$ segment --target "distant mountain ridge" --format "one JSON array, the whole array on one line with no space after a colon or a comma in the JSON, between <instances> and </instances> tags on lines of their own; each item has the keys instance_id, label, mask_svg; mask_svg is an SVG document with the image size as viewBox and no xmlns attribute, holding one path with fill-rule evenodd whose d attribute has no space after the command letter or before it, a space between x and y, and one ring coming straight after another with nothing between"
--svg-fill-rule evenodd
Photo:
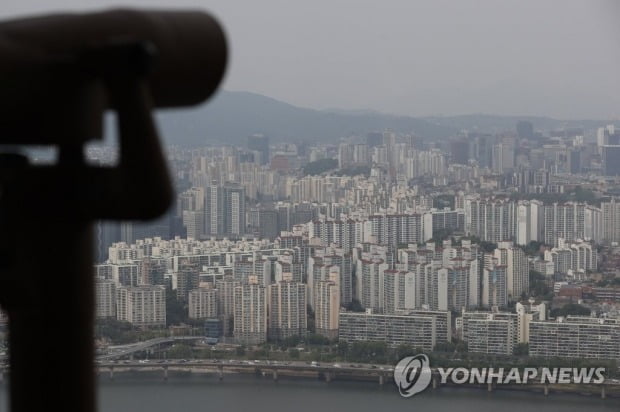
<instances>
[{"instance_id":1,"label":"distant mountain ridge","mask_svg":"<svg viewBox=\"0 0 620 412\"><path fill-rule=\"evenodd\" d=\"M397 132L412 133L431 139L443 139L453 135L457 130L451 127L432 124L424 120L405 116L395 116L370 112L323 111L298 107L259 94L244 92L221 91L210 102L195 109L179 111L162 111L157 117L166 143L183 146L202 146L210 144L244 144L248 135L262 133L269 136L272 142L285 141L298 142L303 140L322 143L337 142L339 138L354 135L364 136L367 132L390 128Z\"/></svg>"},{"instance_id":2,"label":"distant mountain ridge","mask_svg":"<svg viewBox=\"0 0 620 412\"><path fill-rule=\"evenodd\" d=\"M222 90L206 104L190 110L162 111L156 116L166 144L187 147L227 144L236 145L245 144L247 136L257 133L268 135L273 143L286 141L291 142L307 141L321 143L336 143L340 138L353 135L364 136L367 132L384 130L389 128L397 132L410 133L424 137L426 141L442 140L455 135L462 130L492 133L514 129L518 120L532 121L535 129L549 130L553 129L581 127L590 129L609 123L601 120L558 120L540 116L502 116L479 114L456 116L436 116L419 118L384 114L370 110L348 110L340 109L318 110L298 107L257 93Z\"/></svg>"}]
</instances>

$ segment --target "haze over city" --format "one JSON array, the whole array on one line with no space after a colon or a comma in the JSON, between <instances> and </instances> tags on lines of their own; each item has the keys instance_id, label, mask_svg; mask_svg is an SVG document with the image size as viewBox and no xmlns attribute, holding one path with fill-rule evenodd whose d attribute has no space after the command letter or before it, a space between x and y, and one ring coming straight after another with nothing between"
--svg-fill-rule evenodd
<instances>
[{"instance_id":1,"label":"haze over city","mask_svg":"<svg viewBox=\"0 0 620 412\"><path fill-rule=\"evenodd\" d=\"M79 0L24 1L6 0L0 12L1 17L66 10L92 10L115 6L206 9L219 18L227 30L231 52L230 65L223 89L255 92L303 107L326 109L369 110L414 116L447 115L482 113L508 115L538 115L566 119L592 119L611 120L618 118L620 98L617 68L620 61L620 29L616 23L620 5L613 1L468 1L464 2L392 0L383 2L338 0L332 1L294 2L271 0L258 2L246 1L159 1L145 0L124 2Z\"/></svg>"}]
</instances>

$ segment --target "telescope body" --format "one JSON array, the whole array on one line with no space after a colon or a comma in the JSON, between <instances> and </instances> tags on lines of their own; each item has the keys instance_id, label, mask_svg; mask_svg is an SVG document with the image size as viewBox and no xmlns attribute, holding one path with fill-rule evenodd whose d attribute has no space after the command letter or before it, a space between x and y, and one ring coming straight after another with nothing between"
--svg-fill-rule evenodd
<instances>
[{"instance_id":1,"label":"telescope body","mask_svg":"<svg viewBox=\"0 0 620 412\"><path fill-rule=\"evenodd\" d=\"M205 12L185 11L140 11L120 9L88 14L61 14L22 19L0 23L0 144L38 144L80 143L102 137L102 112L112 107L106 81L135 64L135 56L127 52L115 52L120 48L140 45L155 52L153 64L144 75L154 108L169 108L193 105L203 102L214 92L222 80L227 60L227 49L224 33L215 19Z\"/></svg>"}]
</instances>

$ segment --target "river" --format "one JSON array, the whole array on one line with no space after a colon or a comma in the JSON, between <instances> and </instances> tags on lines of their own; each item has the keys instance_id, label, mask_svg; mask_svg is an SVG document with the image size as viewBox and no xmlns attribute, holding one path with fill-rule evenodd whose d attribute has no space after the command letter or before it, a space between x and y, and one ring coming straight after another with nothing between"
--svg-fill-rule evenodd
<instances>
[{"instance_id":1,"label":"river","mask_svg":"<svg viewBox=\"0 0 620 412\"><path fill-rule=\"evenodd\" d=\"M531 410L538 412L566 412L570 411L607 412L620 412L620 399L601 399L595 396L560 394L551 394L547 397L540 393L519 391L497 390L491 393L480 389L443 387L436 390L429 389L409 399L401 398L393 383L381 388L377 383L335 381L328 383L311 379L287 378L274 382L270 378L244 375L226 375L223 381L219 382L216 377L198 375L172 376L168 382L162 382L160 374L154 376L136 375L119 376L113 382L102 376L99 386L99 412L199 412L213 411L284 412L321 412L344 411L367 412L401 411L516 412ZM1 385L0 390L0 412L8 411L6 385Z\"/></svg>"}]
</instances>

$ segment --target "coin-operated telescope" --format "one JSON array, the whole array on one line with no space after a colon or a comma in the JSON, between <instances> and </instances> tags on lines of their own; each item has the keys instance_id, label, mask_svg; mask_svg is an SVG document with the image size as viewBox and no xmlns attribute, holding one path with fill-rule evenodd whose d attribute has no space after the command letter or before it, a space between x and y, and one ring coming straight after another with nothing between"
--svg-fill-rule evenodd
<instances>
[{"instance_id":1,"label":"coin-operated telescope","mask_svg":"<svg viewBox=\"0 0 620 412\"><path fill-rule=\"evenodd\" d=\"M95 411L93 322L94 314L92 223L100 219L148 219L163 214L172 201L171 185L152 114L154 108L182 107L202 103L216 90L224 74L227 58L226 39L218 23L205 12L113 10L88 14L61 14L0 22L0 144L11 148L21 145L53 145L58 147L58 162L53 165L32 165L19 153L0 153L0 303L9 316L10 362L10 403L12 411L32 411L59 407L63 410ZM109 168L86 165L83 156L83 144L103 137L102 116L107 111L116 112L120 151L119 165Z\"/></svg>"}]
</instances>

